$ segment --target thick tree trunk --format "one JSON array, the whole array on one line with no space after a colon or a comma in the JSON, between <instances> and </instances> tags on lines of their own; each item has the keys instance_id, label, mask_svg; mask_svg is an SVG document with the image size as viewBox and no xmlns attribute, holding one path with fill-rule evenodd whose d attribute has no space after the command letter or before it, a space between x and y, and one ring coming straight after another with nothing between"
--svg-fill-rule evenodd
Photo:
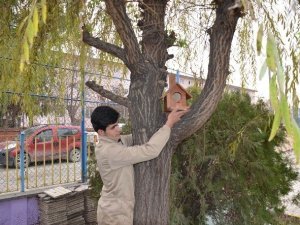
<instances>
[{"instance_id":1,"label":"thick tree trunk","mask_svg":"<svg viewBox=\"0 0 300 225\"><path fill-rule=\"evenodd\" d=\"M231 1L220 1L217 10L216 20L209 32L211 38L209 70L206 84L199 101L194 105L192 109L194 116L190 116L173 129L172 137L169 143L158 158L151 161L139 164L135 166L135 194L136 198L134 220L134 225L167 225L169 222L169 185L172 153L177 146L178 142L182 140L193 133L203 125L210 117L220 100L226 84L226 79L229 74L229 65L231 44L236 27L237 21L240 16L240 9L236 10L227 10L232 3ZM156 87L150 83L146 90L140 97L136 96L141 90L132 92L135 97L131 96L130 101L138 104L134 110L141 111L142 109L144 115L140 118L136 118L133 113L131 117L136 125L133 130L139 131L135 140L140 140L142 144L149 138L149 134L153 134L153 127L157 128L159 124L156 121L160 121L159 114L161 109L156 106L157 102L151 102L157 96L153 92ZM137 137L146 131L146 138ZM147 128L141 131L141 127ZM149 77L148 73L145 78Z\"/></svg>"},{"instance_id":2,"label":"thick tree trunk","mask_svg":"<svg viewBox=\"0 0 300 225\"><path fill-rule=\"evenodd\" d=\"M167 145L163 150L159 158L148 162L139 164L135 166L135 186L136 190L135 193L136 199L134 219L134 225L167 225L169 222L169 186L171 166L171 159L172 145Z\"/></svg>"},{"instance_id":3,"label":"thick tree trunk","mask_svg":"<svg viewBox=\"0 0 300 225\"><path fill-rule=\"evenodd\" d=\"M168 200L170 171L171 153L170 145L167 146L161 154L158 159L153 160L135 165L135 193L136 201L134 213L134 225L151 225L168 224L169 213ZM152 85L144 85L142 89L137 84L141 81L135 81L130 89L130 93L128 97L131 103L129 107L129 112L133 127L134 144L143 144L150 138L153 133L163 125L164 120L164 116L162 112L162 107L160 98L163 87L163 83L156 82L152 79L157 79L159 71L154 69L149 67L147 75L145 73L143 82L148 82Z\"/></svg>"}]
</instances>

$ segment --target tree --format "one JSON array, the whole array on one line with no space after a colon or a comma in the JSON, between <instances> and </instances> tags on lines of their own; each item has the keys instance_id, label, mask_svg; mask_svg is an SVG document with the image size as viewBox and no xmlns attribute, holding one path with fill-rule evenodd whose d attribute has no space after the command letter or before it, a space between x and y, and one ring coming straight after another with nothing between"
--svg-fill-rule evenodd
<instances>
[{"instance_id":1,"label":"tree","mask_svg":"<svg viewBox=\"0 0 300 225\"><path fill-rule=\"evenodd\" d=\"M160 98L166 83L167 71L164 63L173 56L168 54L167 49L174 44L174 33L167 35L164 23L167 5L168 1L149 0L140 2L138 6L141 11L141 19L138 23L142 37L139 43L130 20L126 12L126 1L105 1L107 13L109 14L122 41L123 47L110 44L92 36L85 27L83 34L83 41L89 45L111 54L123 61L131 73L130 77L131 83L128 97L124 98L104 91L94 82L87 82L87 86L101 94L122 105L127 105L131 119L134 144L144 144L164 121L164 114L161 109ZM191 108L191 111L174 128L169 142L159 157L152 161L139 164L135 166L135 193L136 199L134 219L134 224L169 224L169 185L172 154L179 143L204 125L215 109L225 87L226 79L229 74L229 64L231 44L238 20L241 16L241 7L232 10L228 9L232 5L232 1L216 1L214 6L216 7L216 18L213 25L208 31L210 35L210 52L208 73L206 83L198 100Z\"/></svg>"},{"instance_id":2,"label":"tree","mask_svg":"<svg viewBox=\"0 0 300 225\"><path fill-rule=\"evenodd\" d=\"M61 63L64 51L70 42L77 46L81 46L80 54L85 52L85 47L81 45L78 28L80 23L85 23L82 36L85 43L102 51L99 55L103 62L108 63L112 61L123 62L130 72L131 83L128 97L118 96L102 87L96 82L87 82L87 86L103 96L127 107L132 121L133 135L135 144L145 143L165 119L165 114L161 111L160 100L166 81L167 73L166 62L173 57L167 50L174 45L185 46L185 40L176 40L176 34L168 27L178 27L189 34L196 29L187 27L181 28L179 24L175 25L164 23L172 16L166 17L167 12L180 12L185 15L184 9L189 9L192 14L194 8L201 12L209 12L201 14L201 29L206 31L210 37L209 60L205 86L198 100L192 105L191 110L172 131L171 139L158 159L135 166L136 182L136 206L134 220L135 224L168 224L169 202L168 196L171 162L172 155L178 144L203 126L213 113L222 95L226 81L230 73L229 63L233 37L236 30L239 18L249 11L253 12L253 5L262 5L261 1L234 1L230 0L198 1L190 1L147 0L141 1L101 0L81 1L47 1L47 23L39 26L39 33L34 32L35 38L30 31L31 26L37 21L34 16L36 11L41 8L43 21L45 20L45 1L41 0L41 5L36 1L26 1L21 4L16 1L8 1L0 7L11 9L1 16L1 21L11 21L4 24L3 34L9 42L0 42L1 48L7 50L6 55L10 55L13 43L21 43L20 48L24 51L16 51L11 54L25 65L21 76L15 69L11 69L25 85L21 87L13 82L8 87L23 90L27 93L33 90L41 91L44 83L55 83L59 77L59 73L56 77L38 75L32 71L32 64L27 63L39 60L45 60L56 65ZM18 37L16 26L22 27L22 21L26 21ZM69 52L78 55L78 49L68 48ZM268 5L274 5L277 0L269 0ZM94 54L93 50L87 51L89 56ZM244 40L243 45L250 44L248 40ZM9 76L6 70L2 70L6 73L6 81ZM27 55L30 47L31 56ZM244 63L249 60L244 56ZM26 104L31 105L27 98ZM272 29L274 23L270 22Z\"/></svg>"},{"instance_id":3,"label":"tree","mask_svg":"<svg viewBox=\"0 0 300 225\"><path fill-rule=\"evenodd\" d=\"M12 103L8 104L10 105L5 105L3 101L1 105L0 119L0 127L8 128L9 127L11 128L20 127L21 121L21 115L22 117L21 111L21 107L20 105L16 105Z\"/></svg>"}]
</instances>

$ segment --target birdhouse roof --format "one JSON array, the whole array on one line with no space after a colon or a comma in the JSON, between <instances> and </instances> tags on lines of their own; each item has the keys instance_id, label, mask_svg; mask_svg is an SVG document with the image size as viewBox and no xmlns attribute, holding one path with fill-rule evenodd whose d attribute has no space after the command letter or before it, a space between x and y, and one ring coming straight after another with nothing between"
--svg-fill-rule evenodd
<instances>
[{"instance_id":1,"label":"birdhouse roof","mask_svg":"<svg viewBox=\"0 0 300 225\"><path fill-rule=\"evenodd\" d=\"M179 88L179 89L186 94L186 99L189 99L193 97L179 84L177 83L171 87L170 88L165 94L163 97L165 97L167 94L172 92L176 90L173 90Z\"/></svg>"}]
</instances>

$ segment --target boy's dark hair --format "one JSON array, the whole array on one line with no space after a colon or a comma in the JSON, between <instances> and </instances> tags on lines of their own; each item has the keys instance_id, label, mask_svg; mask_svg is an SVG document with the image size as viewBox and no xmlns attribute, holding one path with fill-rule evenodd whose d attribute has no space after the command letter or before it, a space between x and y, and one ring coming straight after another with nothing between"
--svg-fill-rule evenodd
<instances>
[{"instance_id":1,"label":"boy's dark hair","mask_svg":"<svg viewBox=\"0 0 300 225\"><path fill-rule=\"evenodd\" d=\"M95 108L91 115L91 122L93 127L96 132L100 129L104 131L106 130L107 126L108 126L117 122L119 118L120 114L116 110L111 107L107 106L97 106L99 107Z\"/></svg>"}]
</instances>

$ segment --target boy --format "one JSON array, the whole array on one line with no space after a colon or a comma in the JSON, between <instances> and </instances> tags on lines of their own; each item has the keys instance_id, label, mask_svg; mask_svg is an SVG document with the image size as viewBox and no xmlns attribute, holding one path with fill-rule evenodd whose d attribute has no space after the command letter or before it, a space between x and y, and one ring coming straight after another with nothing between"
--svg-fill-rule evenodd
<instances>
[{"instance_id":1,"label":"boy","mask_svg":"<svg viewBox=\"0 0 300 225\"><path fill-rule=\"evenodd\" d=\"M132 139L131 135L120 135L121 131L118 125L119 113L114 109L108 106L98 106L93 112L91 116L91 120L94 130L99 134L99 143L96 147L95 152L97 163L103 184L101 195L98 203L97 218L99 225L133 225L133 214L135 198L134 197L134 173L133 164L153 159L158 156L167 142L170 136L171 129L175 123L179 121L181 117L188 111L174 109L168 116L166 123L152 136L148 142L143 145L132 146Z\"/></svg>"}]
</instances>

